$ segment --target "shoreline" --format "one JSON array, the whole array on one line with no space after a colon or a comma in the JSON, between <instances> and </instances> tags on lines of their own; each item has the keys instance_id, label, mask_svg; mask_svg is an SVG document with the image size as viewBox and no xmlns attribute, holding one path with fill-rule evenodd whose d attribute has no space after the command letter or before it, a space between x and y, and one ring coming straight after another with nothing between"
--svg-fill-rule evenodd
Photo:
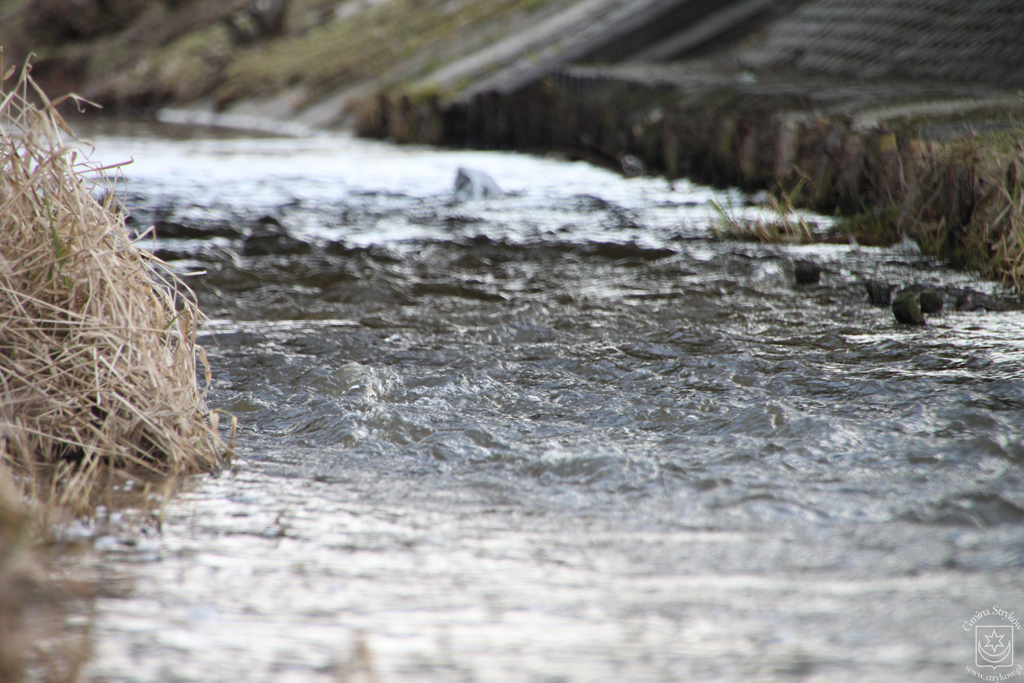
<instances>
[{"instance_id":1,"label":"shoreline","mask_svg":"<svg viewBox=\"0 0 1024 683\"><path fill-rule=\"evenodd\" d=\"M918 240L925 253L997 281L1019 293L1024 285L1024 255L1021 193L1024 180L1024 129L1014 118L1024 111L1024 96L988 87L927 83L852 83L799 74L766 79L747 71L714 73L710 62L703 73L657 77L658 68L575 67L512 95L483 94L464 102L447 103L436 97L418 99L408 95L378 96L355 126L361 135L404 143L422 143L453 147L566 153L630 173L638 166L646 173L686 179L710 186L772 191L797 207L839 217L841 226L860 241L896 244L904 234ZM904 97L883 99L885 93L904 92Z\"/></svg>"},{"instance_id":2,"label":"shoreline","mask_svg":"<svg viewBox=\"0 0 1024 683\"><path fill-rule=\"evenodd\" d=\"M220 0L200 7L158 3L130 8L93 26L78 16L43 24L20 3L8 3L9 22L0 33L11 63L33 52L37 80L51 93L76 91L113 112L155 116L171 110L200 123L208 118L291 135L344 128L370 138L450 147L566 153L597 164L710 184L773 191L799 207L841 217L847 230L863 239L893 244L910 234L928 253L1024 293L1024 94L1024 64L1006 56L1019 54L1019 35L1011 30L1021 10L1009 0L976 7L955 18L936 0L864 8L857 0L788 0L727 3L715 10L672 0L645 0L642 6L619 0L508 0L496 6L469 0L450 16L433 3L355 6L276 4L285 14L250 36L236 29L261 15L256 5Z\"/></svg>"}]
</instances>

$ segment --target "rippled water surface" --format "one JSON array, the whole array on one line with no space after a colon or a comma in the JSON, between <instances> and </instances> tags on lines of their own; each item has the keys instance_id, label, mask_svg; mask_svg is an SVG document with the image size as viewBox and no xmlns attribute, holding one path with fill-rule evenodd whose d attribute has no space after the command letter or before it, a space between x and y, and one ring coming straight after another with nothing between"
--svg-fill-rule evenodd
<instances>
[{"instance_id":1,"label":"rippled water surface","mask_svg":"<svg viewBox=\"0 0 1024 683\"><path fill-rule=\"evenodd\" d=\"M1021 313L946 312L922 328L903 327L866 300L864 279L986 290L985 284L891 250L841 246L775 247L714 239L708 201L739 202L740 198L654 178L627 179L583 164L524 156L398 148L335 137L184 139L97 131L95 156L106 163L128 159L126 204L139 228L158 221L224 232L220 238L146 241L184 272L206 271L189 279L210 319L202 339L216 371L210 402L241 420L239 459L233 472L198 480L168 505L160 535L100 538L85 562L124 588L99 601L88 681L357 681L971 680L976 635L964 622L995 605L1024 614L1024 318ZM451 189L459 165L484 170L510 195L455 205ZM273 217L297 240L292 254L262 255L248 235L271 226ZM791 264L812 257L825 269L819 285L795 286Z\"/></svg>"}]
</instances>

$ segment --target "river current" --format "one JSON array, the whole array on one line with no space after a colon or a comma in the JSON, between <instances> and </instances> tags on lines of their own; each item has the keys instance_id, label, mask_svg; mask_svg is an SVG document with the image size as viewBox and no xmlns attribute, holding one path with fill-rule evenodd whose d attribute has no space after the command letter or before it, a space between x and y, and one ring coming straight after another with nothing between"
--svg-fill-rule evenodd
<instances>
[{"instance_id":1,"label":"river current","mask_svg":"<svg viewBox=\"0 0 1024 683\"><path fill-rule=\"evenodd\" d=\"M166 505L161 531L99 532L82 562L116 589L100 597L92 620L93 656L83 676L87 681L415 681L976 680L970 671L1012 672L983 664L975 624L1014 625L992 609L1024 614L1024 313L952 310L930 317L925 327L899 326L888 308L869 304L864 280L990 291L992 286L897 250L843 245L768 246L716 238L710 200L756 216L740 195L650 177L628 178L581 163L511 154L403 148L340 137L176 136L102 127L93 132L94 158L107 164L125 160L123 200L137 230L154 223L217 233L211 238L142 239L184 274L210 319L201 337L215 372L208 402L239 417L238 452L232 471L198 479ZM451 188L459 166L490 173L508 196L456 204ZM813 258L823 269L819 284L794 285L793 261Z\"/></svg>"}]
</instances>

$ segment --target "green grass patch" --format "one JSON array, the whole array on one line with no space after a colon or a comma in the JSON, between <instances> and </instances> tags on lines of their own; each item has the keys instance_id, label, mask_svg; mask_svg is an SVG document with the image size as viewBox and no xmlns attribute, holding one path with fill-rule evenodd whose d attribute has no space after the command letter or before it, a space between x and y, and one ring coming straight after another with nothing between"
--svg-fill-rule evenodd
<instances>
[{"instance_id":1,"label":"green grass patch","mask_svg":"<svg viewBox=\"0 0 1024 683\"><path fill-rule=\"evenodd\" d=\"M803 189L806 180L801 179L791 191L784 193L777 191L768 194L765 204L760 208L756 217L743 216L734 209L725 207L718 202L711 200L709 204L716 217L714 228L716 236L723 239L734 239L744 241L755 241L768 244L806 244L820 242L823 238L816 223L807 220L795 210L795 202Z\"/></svg>"},{"instance_id":2,"label":"green grass patch","mask_svg":"<svg viewBox=\"0 0 1024 683\"><path fill-rule=\"evenodd\" d=\"M270 42L238 48L224 73L224 83L218 91L219 100L224 103L251 96L277 92L297 83L305 85L313 98L338 88L372 78L378 79L382 87L396 86L405 81L428 75L429 68L441 65L437 53L451 48L464 34L486 32L488 25L498 26L511 12L530 4L529 0L466 0L455 11L448 0L394 0L307 30L298 35L287 36Z\"/></svg>"}]
</instances>

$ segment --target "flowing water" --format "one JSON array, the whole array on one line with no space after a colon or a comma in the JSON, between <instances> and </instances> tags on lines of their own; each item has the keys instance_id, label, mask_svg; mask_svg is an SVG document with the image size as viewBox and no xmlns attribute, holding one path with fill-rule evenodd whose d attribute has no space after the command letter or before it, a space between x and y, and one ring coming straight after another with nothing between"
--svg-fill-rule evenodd
<instances>
[{"instance_id":1,"label":"flowing water","mask_svg":"<svg viewBox=\"0 0 1024 683\"><path fill-rule=\"evenodd\" d=\"M987 610L983 623L1014 625L992 609L1024 613L1024 314L948 311L919 328L896 325L890 310L869 305L864 279L982 289L987 285L888 248L766 246L715 239L709 201L740 204L738 196L654 178L626 178L579 163L517 155L401 148L343 138L169 137L145 131L95 131L96 158L106 163L127 160L125 202L138 228L160 220L223 234L214 238L144 240L186 273L210 321L201 337L216 372L209 403L240 418L238 458L232 471L200 479L168 504L162 528L99 536L83 560L116 589L99 599L92 629L96 650L84 677L91 681L395 681L974 680L969 668L978 666L973 616ZM459 165L489 172L509 196L455 204L451 187ZM301 242L269 256L248 233L271 230L273 217ZM820 285L793 285L792 263L808 257L824 266Z\"/></svg>"}]
</instances>

